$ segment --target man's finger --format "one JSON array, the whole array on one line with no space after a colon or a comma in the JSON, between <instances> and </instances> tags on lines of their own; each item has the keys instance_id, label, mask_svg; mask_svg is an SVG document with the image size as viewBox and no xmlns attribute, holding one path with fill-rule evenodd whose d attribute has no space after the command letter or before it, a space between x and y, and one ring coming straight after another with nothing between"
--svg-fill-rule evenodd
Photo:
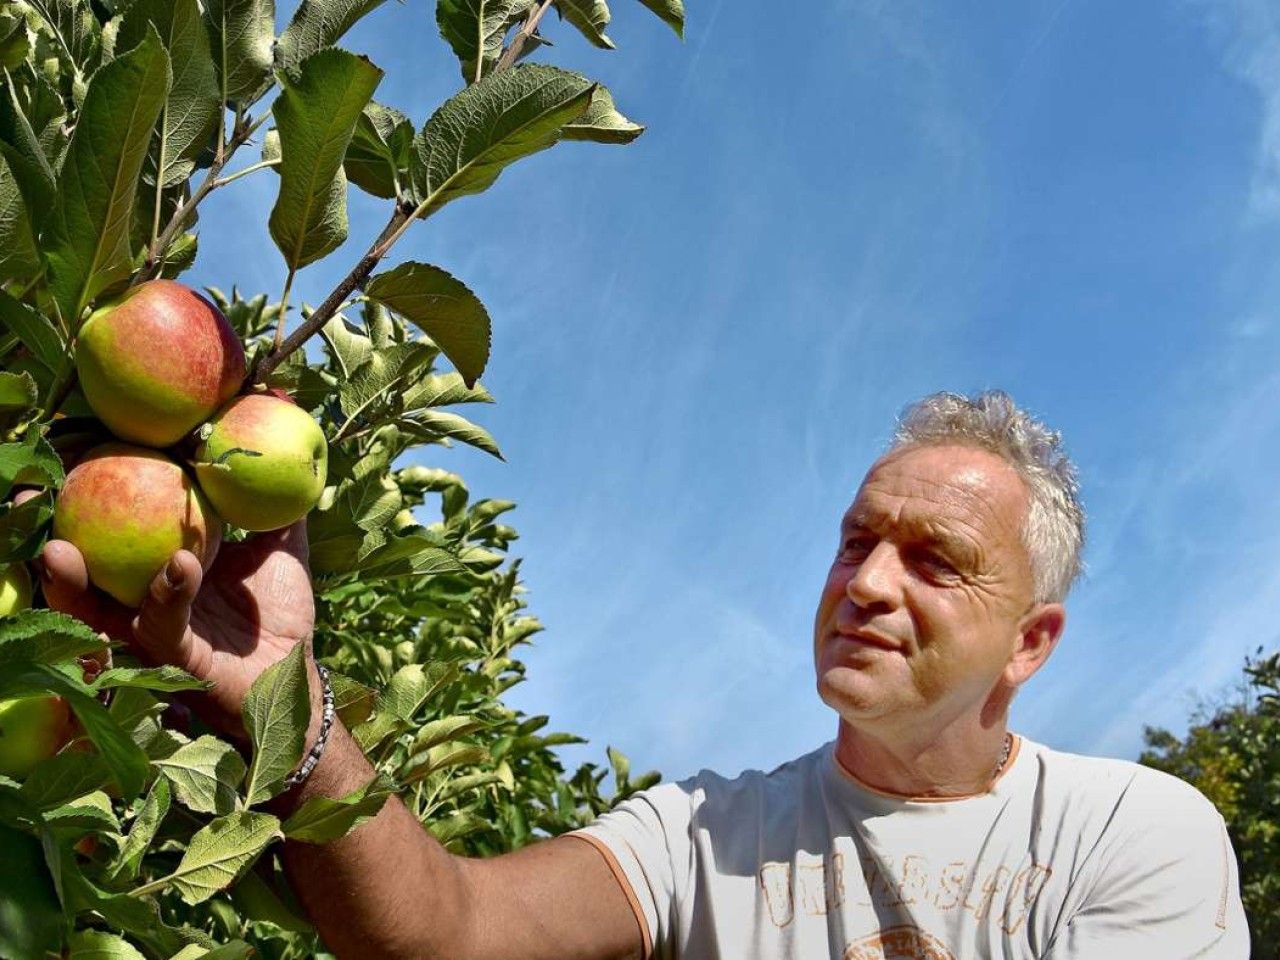
<instances>
[{"instance_id":1,"label":"man's finger","mask_svg":"<svg viewBox=\"0 0 1280 960\"><path fill-rule=\"evenodd\" d=\"M52 609L68 614L84 622L94 629L122 640L129 638L129 612L119 604L94 589L91 585L87 568L82 553L68 541L53 539L47 542L34 567L40 575L41 588L46 601Z\"/></svg>"},{"instance_id":2,"label":"man's finger","mask_svg":"<svg viewBox=\"0 0 1280 960\"><path fill-rule=\"evenodd\" d=\"M191 668L191 641L187 631L192 606L202 581L202 570L198 558L189 550L181 550L174 554L163 570L153 579L148 596L144 600L133 623L133 640L147 656L158 662L169 663L185 668Z\"/></svg>"}]
</instances>

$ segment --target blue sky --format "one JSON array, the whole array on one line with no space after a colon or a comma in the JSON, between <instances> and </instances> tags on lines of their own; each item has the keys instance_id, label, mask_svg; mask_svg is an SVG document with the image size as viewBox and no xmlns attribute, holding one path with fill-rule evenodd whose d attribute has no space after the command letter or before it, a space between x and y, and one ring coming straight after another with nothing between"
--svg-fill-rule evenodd
<instances>
[{"instance_id":1,"label":"blue sky","mask_svg":"<svg viewBox=\"0 0 1280 960\"><path fill-rule=\"evenodd\" d=\"M1280 640L1280 364L1280 11L1263 0L1196 0L1119 4L1088 0L1027 0L962 6L931 0L831 0L794 15L765 0L690 0L685 44L634 0L613 0L615 53L599 51L554 21L546 60L607 82L623 111L650 129L630 148L566 144L510 168L488 194L456 202L408 235L391 257L439 263L477 290L494 316L494 356L483 380L499 402L470 412L499 438L506 464L463 449L433 450L423 461L461 472L475 495L511 498L531 607L548 628L525 655L530 679L511 693L513 704L592 740L565 758L600 760L608 743L669 776L773 766L834 736L835 717L815 696L810 651L813 608L835 545L837 520L905 404L931 391L1003 388L1061 432L1079 467L1088 517L1087 575L1070 598L1067 632L1052 660L1014 703L1014 729L1063 749L1135 758L1144 723L1182 729L1198 696L1214 696L1236 681L1245 655ZM344 42L388 71L377 97L422 122L461 82L426 0L384 5ZM260 173L212 197L201 220L202 256L192 281L279 294L285 271L264 227L276 180ZM297 279L296 298L319 302L386 218L383 208L353 193L351 242Z\"/></svg>"}]
</instances>

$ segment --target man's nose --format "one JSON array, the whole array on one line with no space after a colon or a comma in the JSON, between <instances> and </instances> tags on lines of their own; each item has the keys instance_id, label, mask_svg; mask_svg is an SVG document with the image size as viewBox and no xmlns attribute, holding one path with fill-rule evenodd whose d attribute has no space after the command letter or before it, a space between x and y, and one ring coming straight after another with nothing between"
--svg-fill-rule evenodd
<instances>
[{"instance_id":1,"label":"man's nose","mask_svg":"<svg viewBox=\"0 0 1280 960\"><path fill-rule=\"evenodd\" d=\"M846 595L857 607L865 609L879 604L892 609L899 605L902 568L896 549L888 542L880 541L855 569L846 584L845 589Z\"/></svg>"}]
</instances>

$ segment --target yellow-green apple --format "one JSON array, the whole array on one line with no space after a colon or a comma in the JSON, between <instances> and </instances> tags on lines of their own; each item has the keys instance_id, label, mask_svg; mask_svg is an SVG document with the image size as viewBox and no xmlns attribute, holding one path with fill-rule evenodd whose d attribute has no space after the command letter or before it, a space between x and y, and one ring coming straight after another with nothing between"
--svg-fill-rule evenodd
<instances>
[{"instance_id":1,"label":"yellow-green apple","mask_svg":"<svg viewBox=\"0 0 1280 960\"><path fill-rule=\"evenodd\" d=\"M65 699L47 693L0 700L0 774L22 780L38 763L54 754L70 739L72 732L71 714Z\"/></svg>"},{"instance_id":2,"label":"yellow-green apple","mask_svg":"<svg viewBox=\"0 0 1280 960\"><path fill-rule=\"evenodd\" d=\"M207 571L221 542L221 521L194 481L176 461L153 449L109 442L90 452L67 476L54 508L53 536L72 542L83 554L91 582L129 607L139 607L154 579L177 549L192 550Z\"/></svg>"},{"instance_id":3,"label":"yellow-green apple","mask_svg":"<svg viewBox=\"0 0 1280 960\"><path fill-rule=\"evenodd\" d=\"M319 425L310 415L288 399L276 395L261 393L236 397L197 433L202 438L194 457L195 471L200 485L219 514L231 525L253 532L282 528L305 516L321 496L327 476L327 442Z\"/></svg>"},{"instance_id":4,"label":"yellow-green apple","mask_svg":"<svg viewBox=\"0 0 1280 960\"><path fill-rule=\"evenodd\" d=\"M92 411L118 438L154 447L171 446L203 422L236 393L245 377L245 357L242 345L228 321L212 302L184 285L170 280L154 280L131 288L118 299L94 311L81 327L76 348L76 365L81 387Z\"/></svg>"},{"instance_id":5,"label":"yellow-green apple","mask_svg":"<svg viewBox=\"0 0 1280 960\"><path fill-rule=\"evenodd\" d=\"M32 598L32 583L26 567L19 562L3 568L0 572L0 616L7 616L30 607Z\"/></svg>"}]
</instances>

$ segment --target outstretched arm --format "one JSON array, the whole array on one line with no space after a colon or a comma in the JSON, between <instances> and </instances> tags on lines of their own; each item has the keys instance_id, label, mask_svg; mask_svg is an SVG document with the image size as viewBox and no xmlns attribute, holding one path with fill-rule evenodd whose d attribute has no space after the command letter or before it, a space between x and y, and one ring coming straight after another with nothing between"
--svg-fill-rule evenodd
<instances>
[{"instance_id":1,"label":"outstretched arm","mask_svg":"<svg viewBox=\"0 0 1280 960\"><path fill-rule=\"evenodd\" d=\"M452 855L430 835L400 801L392 797L378 815L342 839L321 846L287 841L282 855L292 886L328 946L343 960L397 958L456 960L607 960L640 956L642 937L635 916L601 853L573 837L549 840L500 858L473 860ZM127 610L90 586L82 555L69 542L53 540L46 545L41 564L44 593L50 604L129 644L147 661L173 664L215 684L209 692L191 695L191 706L214 727L243 740L239 710L254 678L300 643L310 647L315 607L308 573L305 524L226 545L206 575L194 555L182 550L156 579L140 611ZM336 723L322 758L306 782L273 802L284 816L311 796L341 797L367 784L375 774L355 740ZM308 744L315 740L319 719L318 675L311 664L313 708Z\"/></svg>"}]
</instances>

